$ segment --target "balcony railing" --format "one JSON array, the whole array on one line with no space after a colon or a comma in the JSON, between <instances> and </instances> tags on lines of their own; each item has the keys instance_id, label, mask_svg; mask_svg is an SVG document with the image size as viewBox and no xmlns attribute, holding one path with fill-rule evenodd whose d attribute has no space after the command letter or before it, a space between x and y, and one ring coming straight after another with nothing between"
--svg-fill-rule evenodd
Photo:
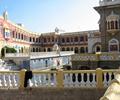
<instances>
[{"instance_id":1,"label":"balcony railing","mask_svg":"<svg viewBox=\"0 0 120 100\"><path fill-rule=\"evenodd\" d=\"M114 80L115 73L119 72L117 71L119 70L103 70L99 68L95 70L75 70L65 71L61 70L51 71L33 71L33 77L30 81L29 79L29 83L28 87L34 88L38 88L42 87L47 88L45 87L58 88L77 88L107 88L110 83L113 78ZM0 74L0 88L3 89L8 89L14 88L18 89L20 88L24 88L25 74L26 70L23 70L19 71L1 71Z\"/></svg>"}]
</instances>

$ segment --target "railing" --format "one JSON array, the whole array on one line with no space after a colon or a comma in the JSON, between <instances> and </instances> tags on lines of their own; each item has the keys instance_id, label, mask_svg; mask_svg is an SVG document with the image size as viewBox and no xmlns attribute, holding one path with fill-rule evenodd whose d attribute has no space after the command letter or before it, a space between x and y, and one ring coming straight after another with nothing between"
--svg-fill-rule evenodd
<instances>
[{"instance_id":1,"label":"railing","mask_svg":"<svg viewBox=\"0 0 120 100\"><path fill-rule=\"evenodd\" d=\"M38 58L42 58L51 57L64 56L69 56L74 54L74 51L64 51L66 52L62 51L58 53L59 52L53 52L55 51L51 52L35 52L21 53L6 53L5 56L6 58L10 58L10 57L14 58L19 57L30 57L31 59Z\"/></svg>"},{"instance_id":2,"label":"railing","mask_svg":"<svg viewBox=\"0 0 120 100\"><path fill-rule=\"evenodd\" d=\"M56 87L56 72L54 71L48 71L50 72L46 71L48 72L44 71L33 71L33 76L32 80L29 80L29 86L34 87Z\"/></svg>"},{"instance_id":3,"label":"railing","mask_svg":"<svg viewBox=\"0 0 120 100\"><path fill-rule=\"evenodd\" d=\"M2 89L7 88L19 88L19 83L20 81L19 76L19 72L15 71L3 71L5 72L1 71L0 74L0 88L4 88Z\"/></svg>"},{"instance_id":4,"label":"railing","mask_svg":"<svg viewBox=\"0 0 120 100\"><path fill-rule=\"evenodd\" d=\"M61 70L51 71L33 71L33 78L27 82L29 83L28 87L35 88L43 87L60 88L107 88L110 83L113 78L114 80L115 73L119 71L117 70L103 70L99 68L95 70L75 70L65 71ZM8 88L6 89L15 88L19 88L23 89L24 88L25 74L26 70L25 70L18 71L1 71L0 74L0 88Z\"/></svg>"},{"instance_id":5,"label":"railing","mask_svg":"<svg viewBox=\"0 0 120 100\"><path fill-rule=\"evenodd\" d=\"M95 70L81 70L79 71L64 71L64 87L82 87L86 88L85 87L87 88L92 87L90 88L95 87L96 87L97 82L96 81L96 74Z\"/></svg>"},{"instance_id":6,"label":"railing","mask_svg":"<svg viewBox=\"0 0 120 100\"><path fill-rule=\"evenodd\" d=\"M116 53L118 52L114 53L110 52L112 53L107 53L93 54L78 54L72 55L71 59L73 60L71 61L116 61L120 60L120 53Z\"/></svg>"}]
</instances>

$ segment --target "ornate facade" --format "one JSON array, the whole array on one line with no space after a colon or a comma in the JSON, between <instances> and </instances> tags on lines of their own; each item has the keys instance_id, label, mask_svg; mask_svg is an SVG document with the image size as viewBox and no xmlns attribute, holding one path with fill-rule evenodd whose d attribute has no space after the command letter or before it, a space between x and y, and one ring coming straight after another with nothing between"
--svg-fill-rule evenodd
<instances>
[{"instance_id":1,"label":"ornate facade","mask_svg":"<svg viewBox=\"0 0 120 100\"><path fill-rule=\"evenodd\" d=\"M100 4L97 8L96 6L95 9L100 15L99 27L101 34L101 40L102 52L119 52L120 50L120 0L103 0L99 2L101 3Z\"/></svg>"},{"instance_id":2,"label":"ornate facade","mask_svg":"<svg viewBox=\"0 0 120 100\"><path fill-rule=\"evenodd\" d=\"M0 44L0 49L2 49L2 47L7 46L15 48L17 51L18 52L23 53L27 53L31 51L32 52L49 52L53 51L53 46L57 43L61 51L73 51L76 53L92 53L97 51L96 46L100 44L98 43L101 41L97 41L97 38L100 37L100 32L96 30L90 31L77 32L61 33L57 30L55 28L55 32L43 33L37 33L31 32L25 29L25 27L21 24L16 24L8 20L8 14L6 10L3 14L4 15L0 17L0 40L1 46ZM87 43L90 42L92 43ZM96 41L95 39L96 37ZM99 49L101 49L100 47Z\"/></svg>"}]
</instances>

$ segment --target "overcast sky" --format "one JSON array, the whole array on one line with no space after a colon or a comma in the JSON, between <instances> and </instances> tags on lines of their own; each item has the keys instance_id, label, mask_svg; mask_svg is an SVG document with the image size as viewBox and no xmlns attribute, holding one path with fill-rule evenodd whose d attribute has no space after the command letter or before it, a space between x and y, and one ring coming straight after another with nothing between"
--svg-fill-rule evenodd
<instances>
[{"instance_id":1,"label":"overcast sky","mask_svg":"<svg viewBox=\"0 0 120 100\"><path fill-rule=\"evenodd\" d=\"M28 30L35 32L49 32L54 31L55 27L59 27L57 28L67 31L65 32L74 31L81 31L94 30L98 29L98 24L99 16L97 12L93 9L93 7L98 6L99 0L0 0L0 12L1 16L2 14L5 9L8 11L9 19L15 23L23 23Z\"/></svg>"}]
</instances>

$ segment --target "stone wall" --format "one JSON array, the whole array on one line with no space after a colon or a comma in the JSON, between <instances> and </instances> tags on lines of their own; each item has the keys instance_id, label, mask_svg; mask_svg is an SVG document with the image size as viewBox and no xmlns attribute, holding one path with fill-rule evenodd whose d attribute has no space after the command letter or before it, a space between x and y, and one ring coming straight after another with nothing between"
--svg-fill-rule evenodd
<instances>
[{"instance_id":1,"label":"stone wall","mask_svg":"<svg viewBox=\"0 0 120 100\"><path fill-rule=\"evenodd\" d=\"M17 90L0 90L0 100L99 100L100 97L102 97L106 89L96 90L98 89L85 89L69 88L62 89L50 88L35 88L37 89L33 89Z\"/></svg>"}]
</instances>

